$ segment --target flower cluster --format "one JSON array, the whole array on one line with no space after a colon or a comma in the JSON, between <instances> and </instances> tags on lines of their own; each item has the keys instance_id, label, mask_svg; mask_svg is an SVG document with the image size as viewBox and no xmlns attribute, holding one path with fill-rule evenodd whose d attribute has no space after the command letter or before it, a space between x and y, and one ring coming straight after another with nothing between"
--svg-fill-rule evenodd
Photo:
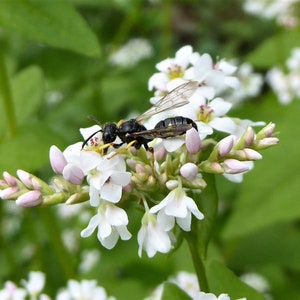
<instances>
[{"instance_id":1,"label":"flower cluster","mask_svg":"<svg viewBox=\"0 0 300 300\"><path fill-rule=\"evenodd\" d=\"M287 72L285 72L281 69L277 67L272 68L267 75L267 79L270 85L274 91L277 95L278 99L281 104L288 104L295 98L300 99L300 48L293 48L291 55L286 62Z\"/></svg>"},{"instance_id":2,"label":"flower cluster","mask_svg":"<svg viewBox=\"0 0 300 300\"><path fill-rule=\"evenodd\" d=\"M278 24L288 27L296 27L299 21L296 14L295 14L297 2L298 4L300 0L288 0L284 1L280 0L274 0L270 1L266 0L245 0L244 6L244 10L248 13L260 16L267 19L275 19Z\"/></svg>"},{"instance_id":3,"label":"flower cluster","mask_svg":"<svg viewBox=\"0 0 300 300\"><path fill-rule=\"evenodd\" d=\"M0 299L14 299L21 300L30 299L51 300L51 297L42 292L45 286L45 274L41 272L36 271L29 273L29 280L21 280L22 287L18 287L14 282L10 281L5 282L4 287L0 291ZM80 282L73 280L69 280L67 287L58 292L55 299L60 300L78 300L82 299L93 300L114 300L114 297L108 297L104 288L100 286L98 286L96 280L83 280Z\"/></svg>"},{"instance_id":4,"label":"flower cluster","mask_svg":"<svg viewBox=\"0 0 300 300\"><path fill-rule=\"evenodd\" d=\"M17 172L18 178L4 172L4 178L0 183L0 195L1 199L16 200L17 205L24 206L47 205L64 202L70 204L88 201L95 210L95 214L81 233L81 237L89 237L96 229L98 239L102 245L108 249L114 248L119 239L128 240L132 236L128 229L129 221L125 207L129 203L139 207L143 212L141 219L141 227L137 235L139 247L138 253L141 257L143 249L150 258L158 252L167 253L172 249L179 233L191 231L192 218L201 222L205 217L202 211L199 196L206 187L205 174L220 174L233 181L240 182L244 173L253 168L253 162L262 158L260 150L278 144L278 138L274 136L274 123L255 122L227 116L233 104L220 97L225 90L239 88L239 80L233 75L237 68L224 60L214 62L210 55L194 52L191 46L186 46L178 50L174 58L169 58L157 64L158 71L149 80L149 88L155 90L155 96L151 100L154 105L153 111L158 113L149 115L145 128L154 130L138 134L129 132L109 143L103 143L111 133L105 132L97 125L81 130L85 143L79 142L69 146L63 152L53 145L50 150L50 160L53 170L58 174L49 185L33 175L21 170ZM159 106L168 100L167 109L159 110ZM253 126L265 126L256 133ZM112 125L113 130L117 131L121 123ZM136 138L127 143L126 139L132 135ZM158 97L167 96L158 102Z\"/></svg>"}]
</instances>

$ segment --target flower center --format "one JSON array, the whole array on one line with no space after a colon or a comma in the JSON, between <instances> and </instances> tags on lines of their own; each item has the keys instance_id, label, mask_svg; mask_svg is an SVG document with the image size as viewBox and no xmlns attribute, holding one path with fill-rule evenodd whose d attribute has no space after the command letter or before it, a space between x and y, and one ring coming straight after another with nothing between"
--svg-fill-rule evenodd
<instances>
[{"instance_id":1,"label":"flower center","mask_svg":"<svg viewBox=\"0 0 300 300\"><path fill-rule=\"evenodd\" d=\"M213 119L213 115L214 111L209 105L205 104L206 105L201 105L198 114L198 120L204 122L204 123L208 123Z\"/></svg>"},{"instance_id":2,"label":"flower center","mask_svg":"<svg viewBox=\"0 0 300 300\"><path fill-rule=\"evenodd\" d=\"M168 67L168 76L171 80L174 79L178 78L182 78L184 74L183 70L181 66L176 64L171 65L173 66Z\"/></svg>"}]
</instances>

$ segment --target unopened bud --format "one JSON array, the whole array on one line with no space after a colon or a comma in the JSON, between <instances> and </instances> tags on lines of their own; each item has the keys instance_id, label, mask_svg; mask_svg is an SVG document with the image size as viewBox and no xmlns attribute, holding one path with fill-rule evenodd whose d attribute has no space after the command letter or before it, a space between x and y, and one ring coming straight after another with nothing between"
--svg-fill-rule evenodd
<instances>
[{"instance_id":1,"label":"unopened bud","mask_svg":"<svg viewBox=\"0 0 300 300\"><path fill-rule=\"evenodd\" d=\"M249 147L251 144L252 146L253 140L254 142L255 133L252 127L248 126L245 131L242 137L243 140L244 138L245 145Z\"/></svg>"},{"instance_id":2,"label":"unopened bud","mask_svg":"<svg viewBox=\"0 0 300 300\"><path fill-rule=\"evenodd\" d=\"M170 190L172 190L178 187L178 181L176 180L170 180L166 182L166 187Z\"/></svg>"},{"instance_id":3,"label":"unopened bud","mask_svg":"<svg viewBox=\"0 0 300 300\"><path fill-rule=\"evenodd\" d=\"M248 165L238 160L234 159L226 159L222 164L224 168L225 173L230 174L235 174L244 172L249 170L249 169Z\"/></svg>"},{"instance_id":4,"label":"unopened bud","mask_svg":"<svg viewBox=\"0 0 300 300\"><path fill-rule=\"evenodd\" d=\"M24 207L31 207L39 205L42 201L42 193L36 190L32 190L34 191L30 191L18 197L18 198L16 201L16 205Z\"/></svg>"},{"instance_id":5,"label":"unopened bud","mask_svg":"<svg viewBox=\"0 0 300 300\"><path fill-rule=\"evenodd\" d=\"M192 154L195 154L199 152L201 148L201 140L198 131L194 128L190 128L186 133L186 147L188 152Z\"/></svg>"},{"instance_id":6,"label":"unopened bud","mask_svg":"<svg viewBox=\"0 0 300 300\"><path fill-rule=\"evenodd\" d=\"M262 139L266 137L272 137L276 125L274 123L270 123L263 128L257 133L257 139Z\"/></svg>"},{"instance_id":7,"label":"unopened bud","mask_svg":"<svg viewBox=\"0 0 300 300\"><path fill-rule=\"evenodd\" d=\"M222 174L224 171L221 165L217 162L204 161L200 166L202 171L204 172L216 174Z\"/></svg>"},{"instance_id":8,"label":"unopened bud","mask_svg":"<svg viewBox=\"0 0 300 300\"><path fill-rule=\"evenodd\" d=\"M221 140L218 144L218 149L219 155L223 157L227 156L232 149L234 143L234 139L235 140L233 135L229 135Z\"/></svg>"},{"instance_id":9,"label":"unopened bud","mask_svg":"<svg viewBox=\"0 0 300 300\"><path fill-rule=\"evenodd\" d=\"M278 144L279 140L278 138L274 137L267 137L260 140L256 141L255 145L255 149L260 150L268 148L277 144Z\"/></svg>"},{"instance_id":10,"label":"unopened bud","mask_svg":"<svg viewBox=\"0 0 300 300\"><path fill-rule=\"evenodd\" d=\"M83 182L84 178L84 174L82 170L82 169L75 165L69 164L64 168L63 172L63 176L66 180L75 185L79 185Z\"/></svg>"},{"instance_id":11,"label":"unopened bud","mask_svg":"<svg viewBox=\"0 0 300 300\"><path fill-rule=\"evenodd\" d=\"M20 190L19 189L17 186L11 186L13 187L9 187L4 189L0 191L0 197L1 199L6 200L16 199L19 195Z\"/></svg>"},{"instance_id":12,"label":"unopened bud","mask_svg":"<svg viewBox=\"0 0 300 300\"><path fill-rule=\"evenodd\" d=\"M195 179L198 173L198 169L197 165L196 165L192 163L186 163L180 168L180 172L183 177L191 181Z\"/></svg>"},{"instance_id":13,"label":"unopened bud","mask_svg":"<svg viewBox=\"0 0 300 300\"><path fill-rule=\"evenodd\" d=\"M62 152L59 148L54 145L50 147L49 155L50 159L50 163L52 168L54 172L58 174L62 174L64 168L67 164L67 162Z\"/></svg>"},{"instance_id":14,"label":"unopened bud","mask_svg":"<svg viewBox=\"0 0 300 300\"><path fill-rule=\"evenodd\" d=\"M81 193L76 193L70 196L65 203L68 204L72 204L81 203L86 201L89 200L89 193L87 192L79 192Z\"/></svg>"},{"instance_id":15,"label":"unopened bud","mask_svg":"<svg viewBox=\"0 0 300 300\"><path fill-rule=\"evenodd\" d=\"M29 189L33 189L34 188L32 182L32 177L33 175L23 170L17 170L17 174L19 178L25 186L29 188Z\"/></svg>"},{"instance_id":16,"label":"unopened bud","mask_svg":"<svg viewBox=\"0 0 300 300\"><path fill-rule=\"evenodd\" d=\"M16 178L7 172L6 171L3 173L3 177L6 182L9 186L14 186L18 183L17 182Z\"/></svg>"}]
</instances>

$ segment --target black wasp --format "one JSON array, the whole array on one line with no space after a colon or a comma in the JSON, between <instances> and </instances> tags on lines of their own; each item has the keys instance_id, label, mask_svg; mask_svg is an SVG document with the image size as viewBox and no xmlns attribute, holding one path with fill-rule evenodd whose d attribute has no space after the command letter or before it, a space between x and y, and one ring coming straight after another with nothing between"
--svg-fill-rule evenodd
<instances>
[{"instance_id":1,"label":"black wasp","mask_svg":"<svg viewBox=\"0 0 300 300\"><path fill-rule=\"evenodd\" d=\"M140 122L156 114L176 108L180 107L189 103L188 99L191 97L198 87L199 83L195 81L191 81L181 85L174 89L161 99L149 109L138 117L137 118L119 122L118 124L114 123L108 123L101 129L95 132L83 142L82 149L86 145L93 136L99 132L102 132L102 140L104 144L108 146L110 145L117 148L126 143L127 145L134 146L137 150L142 146L144 146L146 150L151 150L147 144L155 138L166 138L173 137L184 134L193 127L197 130L197 127L194 121L186 117L179 116L167 118L157 123L154 128L149 130L143 125ZM122 143L114 143L118 136ZM104 147L104 153L106 153L108 148Z\"/></svg>"}]
</instances>

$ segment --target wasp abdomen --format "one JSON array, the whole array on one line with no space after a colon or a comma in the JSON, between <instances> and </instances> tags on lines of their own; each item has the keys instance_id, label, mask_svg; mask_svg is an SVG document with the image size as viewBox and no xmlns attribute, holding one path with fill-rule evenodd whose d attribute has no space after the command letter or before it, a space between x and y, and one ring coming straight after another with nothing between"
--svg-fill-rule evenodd
<instances>
[{"instance_id":1,"label":"wasp abdomen","mask_svg":"<svg viewBox=\"0 0 300 300\"><path fill-rule=\"evenodd\" d=\"M157 136L161 138L175 137L179 135L185 134L188 130L192 128L192 127L198 130L196 124L192 119L185 117L179 116L175 116L177 117L166 118L166 119L159 122L155 125L155 129L157 130Z\"/></svg>"}]
</instances>

